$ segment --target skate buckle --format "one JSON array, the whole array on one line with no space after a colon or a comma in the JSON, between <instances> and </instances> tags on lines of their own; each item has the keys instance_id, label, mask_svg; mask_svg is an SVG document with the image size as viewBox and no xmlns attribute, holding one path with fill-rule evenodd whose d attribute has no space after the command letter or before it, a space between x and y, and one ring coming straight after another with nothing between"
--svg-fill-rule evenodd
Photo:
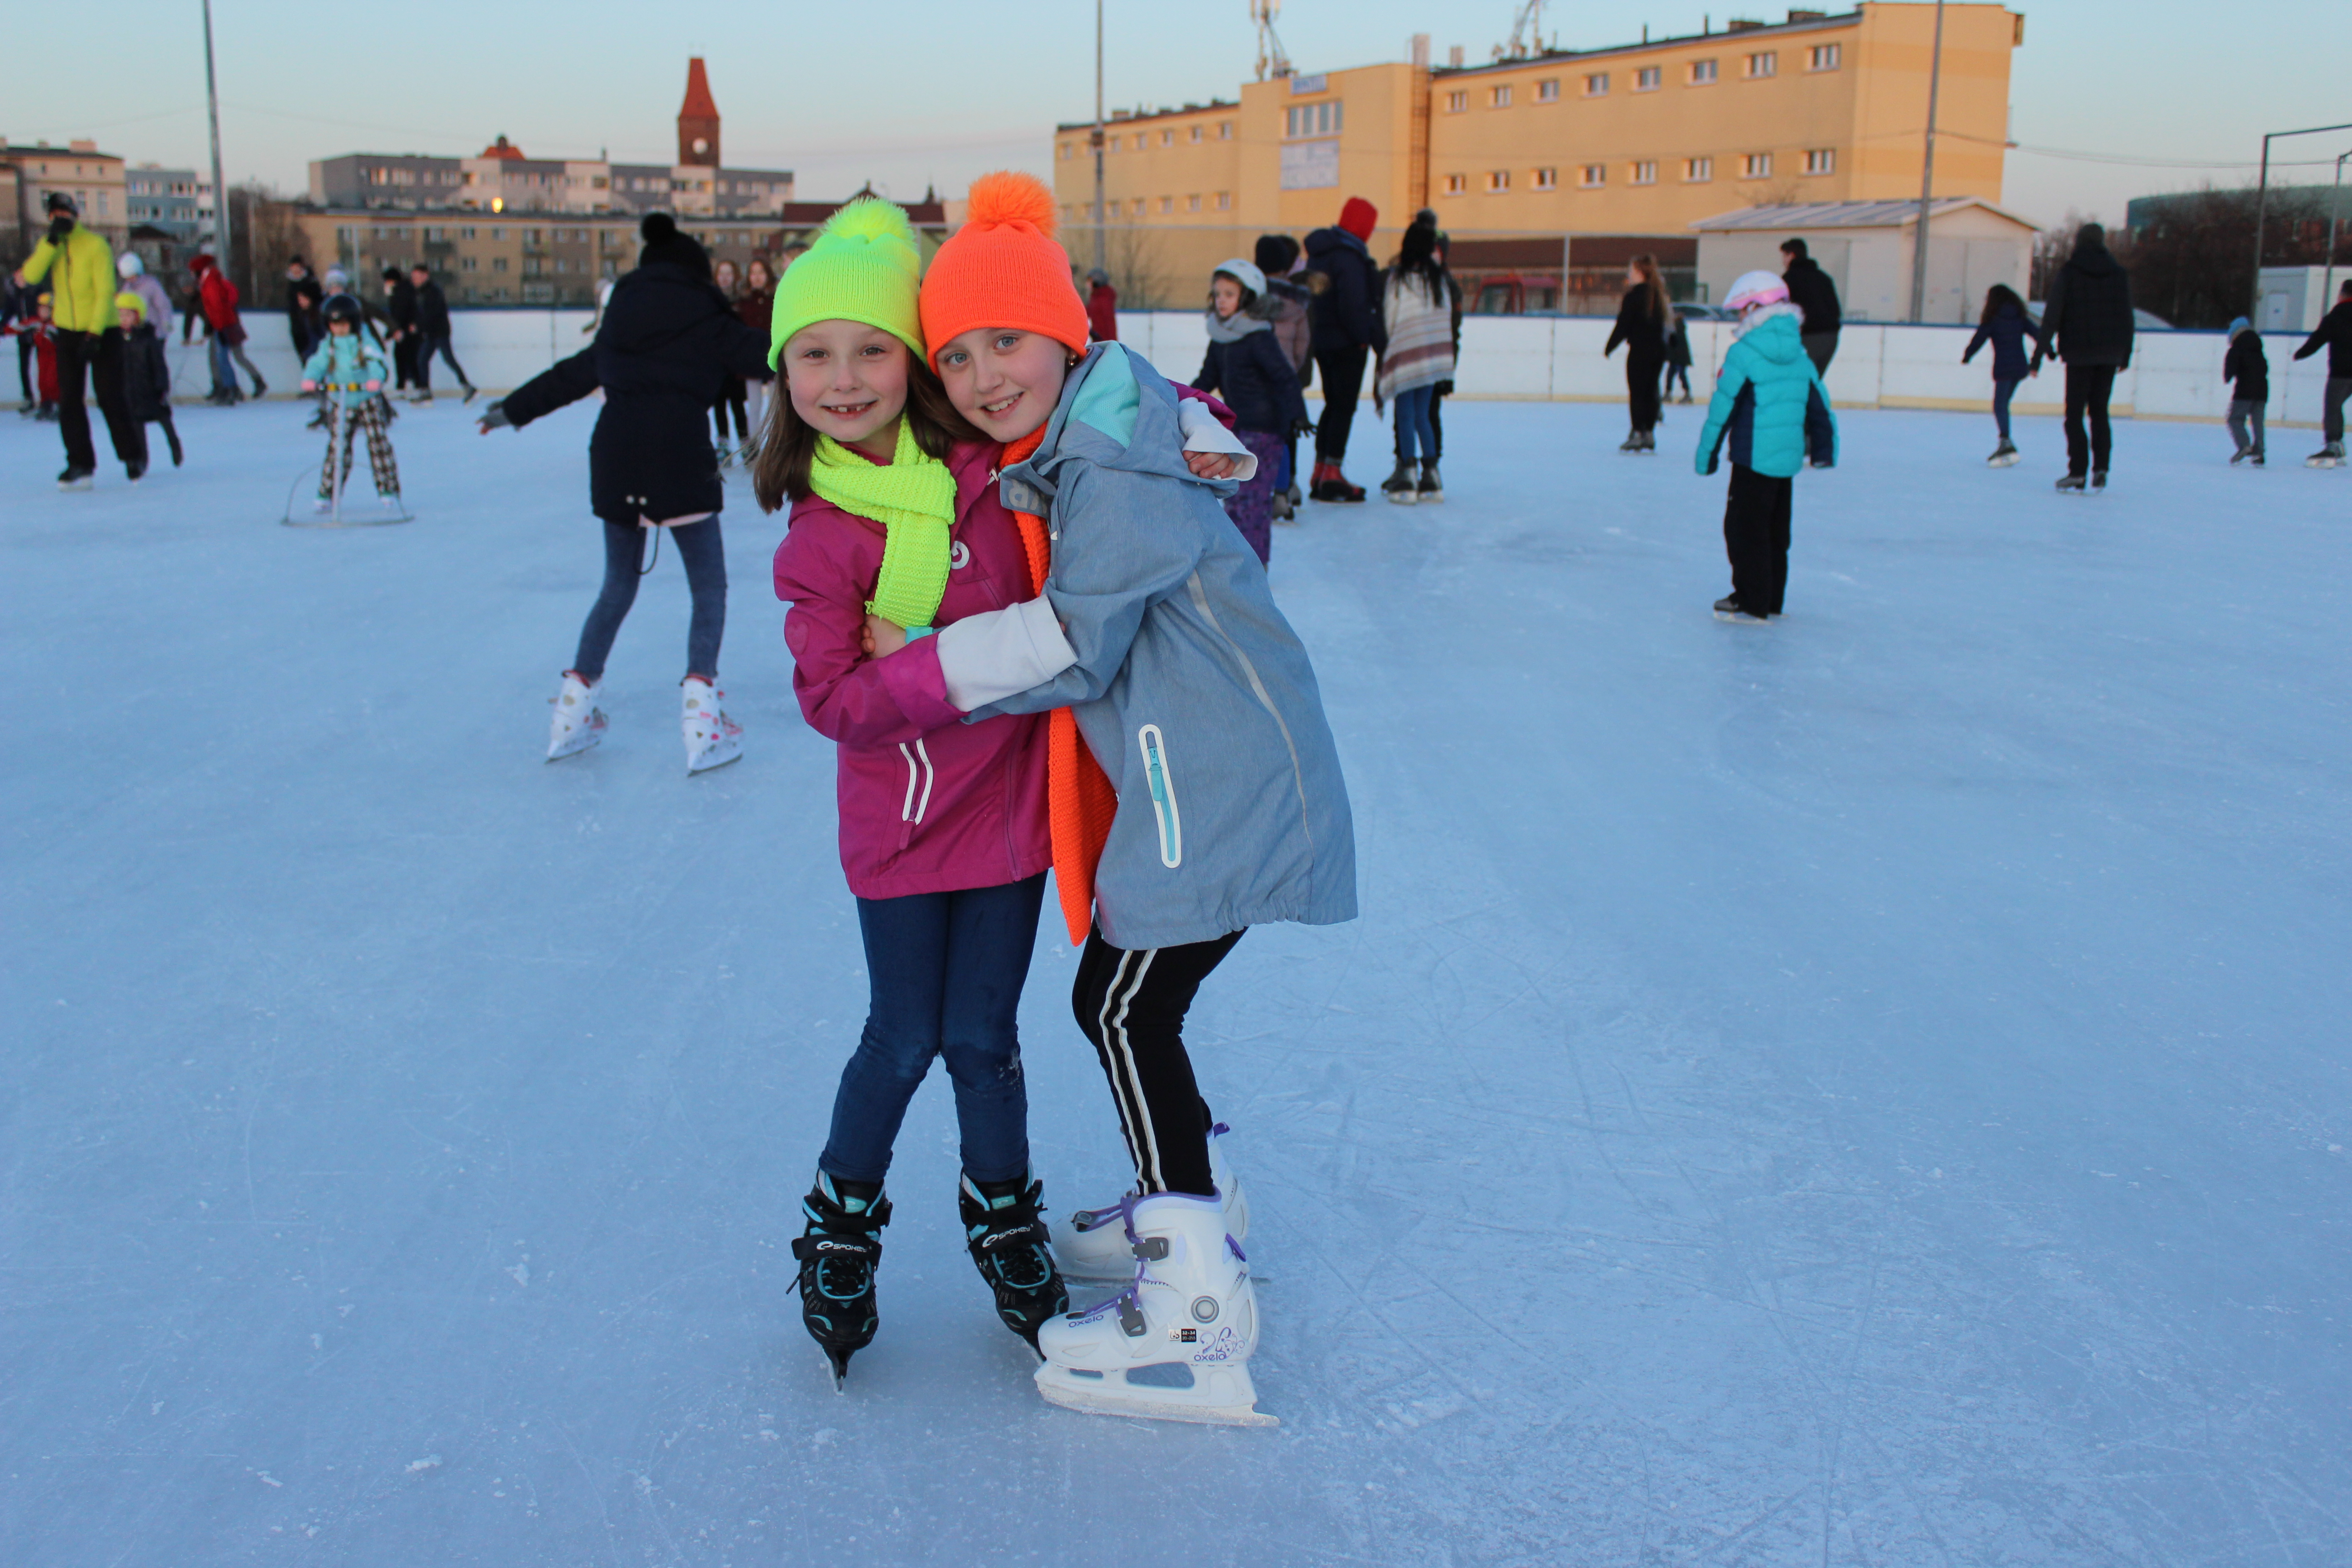
<instances>
[{"instance_id":1,"label":"skate buckle","mask_svg":"<svg viewBox=\"0 0 2352 1568\"><path fill-rule=\"evenodd\" d=\"M1163 1261L1168 1258L1170 1251L1168 1240L1160 1237L1154 1237L1132 1243L1130 1247L1131 1255L1140 1261Z\"/></svg>"},{"instance_id":2,"label":"skate buckle","mask_svg":"<svg viewBox=\"0 0 2352 1568\"><path fill-rule=\"evenodd\" d=\"M1123 1332L1131 1339L1143 1337L1149 1325L1132 1293L1129 1293L1118 1299L1118 1315Z\"/></svg>"}]
</instances>

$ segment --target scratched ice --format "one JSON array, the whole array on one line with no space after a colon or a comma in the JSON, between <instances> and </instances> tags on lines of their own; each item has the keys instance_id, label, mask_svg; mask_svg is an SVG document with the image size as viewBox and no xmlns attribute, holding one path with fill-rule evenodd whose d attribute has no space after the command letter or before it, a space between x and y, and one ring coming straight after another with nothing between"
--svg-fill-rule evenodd
<instances>
[{"instance_id":1,"label":"scratched ice","mask_svg":"<svg viewBox=\"0 0 2352 1568\"><path fill-rule=\"evenodd\" d=\"M620 641L601 752L543 766L546 704L595 582L579 409L522 436L479 439L446 403L394 431L418 521L345 533L278 527L286 484L316 451L288 406L184 413L190 468L61 498L51 428L0 420L1 770L0 1558L19 1564L2337 1564L2352 1560L2352 1083L2347 1083L2352 480L2291 463L2315 437L2274 431L2281 467L2232 472L2218 428L2126 422L2109 497L2055 498L2057 431L2025 421L2023 468L1988 473L1989 420L1940 414L1848 415L1846 467L1800 479L1789 618L1764 630L1718 624L1720 486L1687 472L1692 413L1674 409L1658 458L1619 458L1614 408L1455 405L1443 508L1321 508L1276 539L1277 590L1317 653L1358 809L1365 917L1350 927L1253 933L1202 999L1198 1056L1250 1184L1268 1332L1255 1371L1276 1432L1129 1425L1044 1407L958 1243L948 1095L928 1085L901 1145L877 1341L837 1397L792 1310L787 1239L864 998L854 920L835 858L830 750L798 721L763 563L778 530L741 500L728 513L737 592L724 669L747 760L689 782L676 722L684 588L666 557ZM1108 1197L1122 1182L1107 1096L1065 1013L1070 952L1041 946L1025 1014L1040 1172L1055 1202Z\"/></svg>"}]
</instances>

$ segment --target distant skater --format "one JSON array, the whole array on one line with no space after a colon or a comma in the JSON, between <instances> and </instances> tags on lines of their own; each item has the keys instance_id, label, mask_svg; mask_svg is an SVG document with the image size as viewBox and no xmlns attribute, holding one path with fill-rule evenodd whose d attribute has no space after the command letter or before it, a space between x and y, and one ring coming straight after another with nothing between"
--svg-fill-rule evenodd
<instances>
[{"instance_id":1,"label":"distant skater","mask_svg":"<svg viewBox=\"0 0 2352 1568\"><path fill-rule=\"evenodd\" d=\"M1817 468L1834 466L1838 438L1826 386L1800 337L1801 310L1789 300L1786 284L1775 275L1759 270L1737 279L1725 303L1738 313L1737 340L1725 358L1698 444L1696 467L1703 476L1715 473L1727 439L1733 462L1724 527L1733 592L1714 605L1717 616L1735 623L1759 624L1782 613L1791 531L1793 478L1808 460Z\"/></svg>"},{"instance_id":2,"label":"distant skater","mask_svg":"<svg viewBox=\"0 0 2352 1568\"><path fill-rule=\"evenodd\" d=\"M2023 345L2030 335L2038 352L2045 346L2042 331L2027 314L2023 301L2009 286L1995 284L1988 290L1979 327L1960 358L1964 365L1989 342L1993 349L1992 372L1994 385L1992 410L1998 431L1998 447L1987 460L1988 466L2000 468L2016 465L2021 457L2011 440L2011 405L2015 390L2024 378L2038 375L2039 357L2030 361Z\"/></svg>"},{"instance_id":3,"label":"distant skater","mask_svg":"<svg viewBox=\"0 0 2352 1568\"><path fill-rule=\"evenodd\" d=\"M2042 323L2045 347L2033 357L2036 370L2044 355L2064 361L2067 472L2055 485L2061 492L2085 493L2101 492L2106 485L2112 449L2109 405L2116 374L2130 363L2136 327L2128 275L2106 247L2103 226L2094 223L2080 226L2072 256L2050 280Z\"/></svg>"},{"instance_id":4,"label":"distant skater","mask_svg":"<svg viewBox=\"0 0 2352 1568\"><path fill-rule=\"evenodd\" d=\"M126 289L116 296L116 306L122 339L122 374L126 405L132 420L162 425L174 468L183 465L184 448L173 419L171 378L162 331L146 318L152 301L144 292Z\"/></svg>"},{"instance_id":5,"label":"distant skater","mask_svg":"<svg viewBox=\"0 0 2352 1568\"><path fill-rule=\"evenodd\" d=\"M2298 361L2316 353L2323 345L2328 350L2328 372L2324 389L2323 448L2306 460L2306 467L2336 468L2345 462L2345 408L2347 397L2352 397L2352 278L2340 285L2338 300L2303 345L2296 350L2293 357Z\"/></svg>"},{"instance_id":6,"label":"distant skater","mask_svg":"<svg viewBox=\"0 0 2352 1568\"><path fill-rule=\"evenodd\" d=\"M1833 280L1810 256L1808 241L1792 236L1779 247L1786 266L1782 277L1791 301L1801 312L1801 334L1808 357L1824 378L1835 355L1842 330L1842 307Z\"/></svg>"},{"instance_id":7,"label":"distant skater","mask_svg":"<svg viewBox=\"0 0 2352 1568\"><path fill-rule=\"evenodd\" d=\"M1437 384L1452 380L1454 371L1452 282L1436 253L1438 233L1433 214L1422 213L1407 227L1393 262L1382 276L1381 308L1386 343L1375 381L1376 401L1392 402L1395 430L1395 468L1380 488L1385 499L1399 505L1444 500L1435 436L1429 416Z\"/></svg>"},{"instance_id":8,"label":"distant skater","mask_svg":"<svg viewBox=\"0 0 2352 1568\"><path fill-rule=\"evenodd\" d=\"M2232 466L2249 462L2257 468L2265 466L2264 418L2269 390L2267 357L2260 338L2248 319L2241 316L2231 323L2222 374L2233 386L2226 421L2236 447L2231 461Z\"/></svg>"},{"instance_id":9,"label":"distant skater","mask_svg":"<svg viewBox=\"0 0 2352 1568\"><path fill-rule=\"evenodd\" d=\"M1626 269L1628 288L1603 352L1605 358L1622 343L1628 353L1625 368L1631 432L1619 449L1632 454L1655 450L1654 429L1660 419L1661 381L1670 332L1665 286L1654 258L1645 254L1634 257Z\"/></svg>"},{"instance_id":10,"label":"distant skater","mask_svg":"<svg viewBox=\"0 0 2352 1568\"><path fill-rule=\"evenodd\" d=\"M1662 402L1676 401L1672 395L1678 381L1681 387L1680 404L1688 405L1693 401L1689 372L1693 362L1686 321L1682 312L1670 307L1671 329L1668 340L1664 377L1661 391Z\"/></svg>"}]
</instances>

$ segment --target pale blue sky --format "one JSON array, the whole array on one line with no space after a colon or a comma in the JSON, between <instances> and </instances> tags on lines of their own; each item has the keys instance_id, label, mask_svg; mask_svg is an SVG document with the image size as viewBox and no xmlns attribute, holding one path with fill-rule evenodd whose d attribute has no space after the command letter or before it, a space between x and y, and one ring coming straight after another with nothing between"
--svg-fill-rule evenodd
<instances>
[{"instance_id":1,"label":"pale blue sky","mask_svg":"<svg viewBox=\"0 0 2352 1568\"><path fill-rule=\"evenodd\" d=\"M928 179L951 189L991 166L1045 168L1051 122L1092 112L1091 0L889 0L877 4L647 6L639 0L509 0L488 5L442 0L324 8L215 0L226 161L231 180L258 177L291 193L304 188L309 159L357 150L471 153L502 132L533 155L667 161L688 55L708 57L730 164L793 168L803 198L837 197L869 178L892 195L919 195ZM2340 0L2246 0L2222 8L2184 0L2026 0L2027 44L2014 58L2012 135L2026 146L2134 163L2013 151L2005 199L2028 217L2053 222L2072 208L2116 218L2129 195L2244 177L2263 130L2352 120L2352 25ZM198 0L122 0L96 10L58 5L15 7L0 132L16 141L89 136L133 160L201 163L206 156ZM1112 104L1171 103L1233 92L1255 61L1246 0L1108 0L1108 94ZM1302 70L1403 58L1413 31L1430 31L1438 59L1457 42L1476 61L1508 33L1516 0L1287 0L1280 30ZM1700 6L1552 5L1549 26L1563 46L1591 47L1698 28ZM2352 150L2346 133L2302 144L2310 157Z\"/></svg>"}]
</instances>

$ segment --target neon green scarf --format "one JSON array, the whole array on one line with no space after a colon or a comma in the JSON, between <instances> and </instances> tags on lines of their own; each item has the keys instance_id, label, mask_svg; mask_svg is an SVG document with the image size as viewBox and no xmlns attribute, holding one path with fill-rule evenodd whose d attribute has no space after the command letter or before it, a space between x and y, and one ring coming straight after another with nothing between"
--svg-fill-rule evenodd
<instances>
[{"instance_id":1,"label":"neon green scarf","mask_svg":"<svg viewBox=\"0 0 2352 1568\"><path fill-rule=\"evenodd\" d=\"M927 627L938 611L950 568L950 531L955 516L956 480L945 463L923 452L902 417L892 463L878 466L825 436L819 439L809 479L814 493L847 511L884 524L887 532L884 554L869 611L907 628Z\"/></svg>"}]
</instances>

